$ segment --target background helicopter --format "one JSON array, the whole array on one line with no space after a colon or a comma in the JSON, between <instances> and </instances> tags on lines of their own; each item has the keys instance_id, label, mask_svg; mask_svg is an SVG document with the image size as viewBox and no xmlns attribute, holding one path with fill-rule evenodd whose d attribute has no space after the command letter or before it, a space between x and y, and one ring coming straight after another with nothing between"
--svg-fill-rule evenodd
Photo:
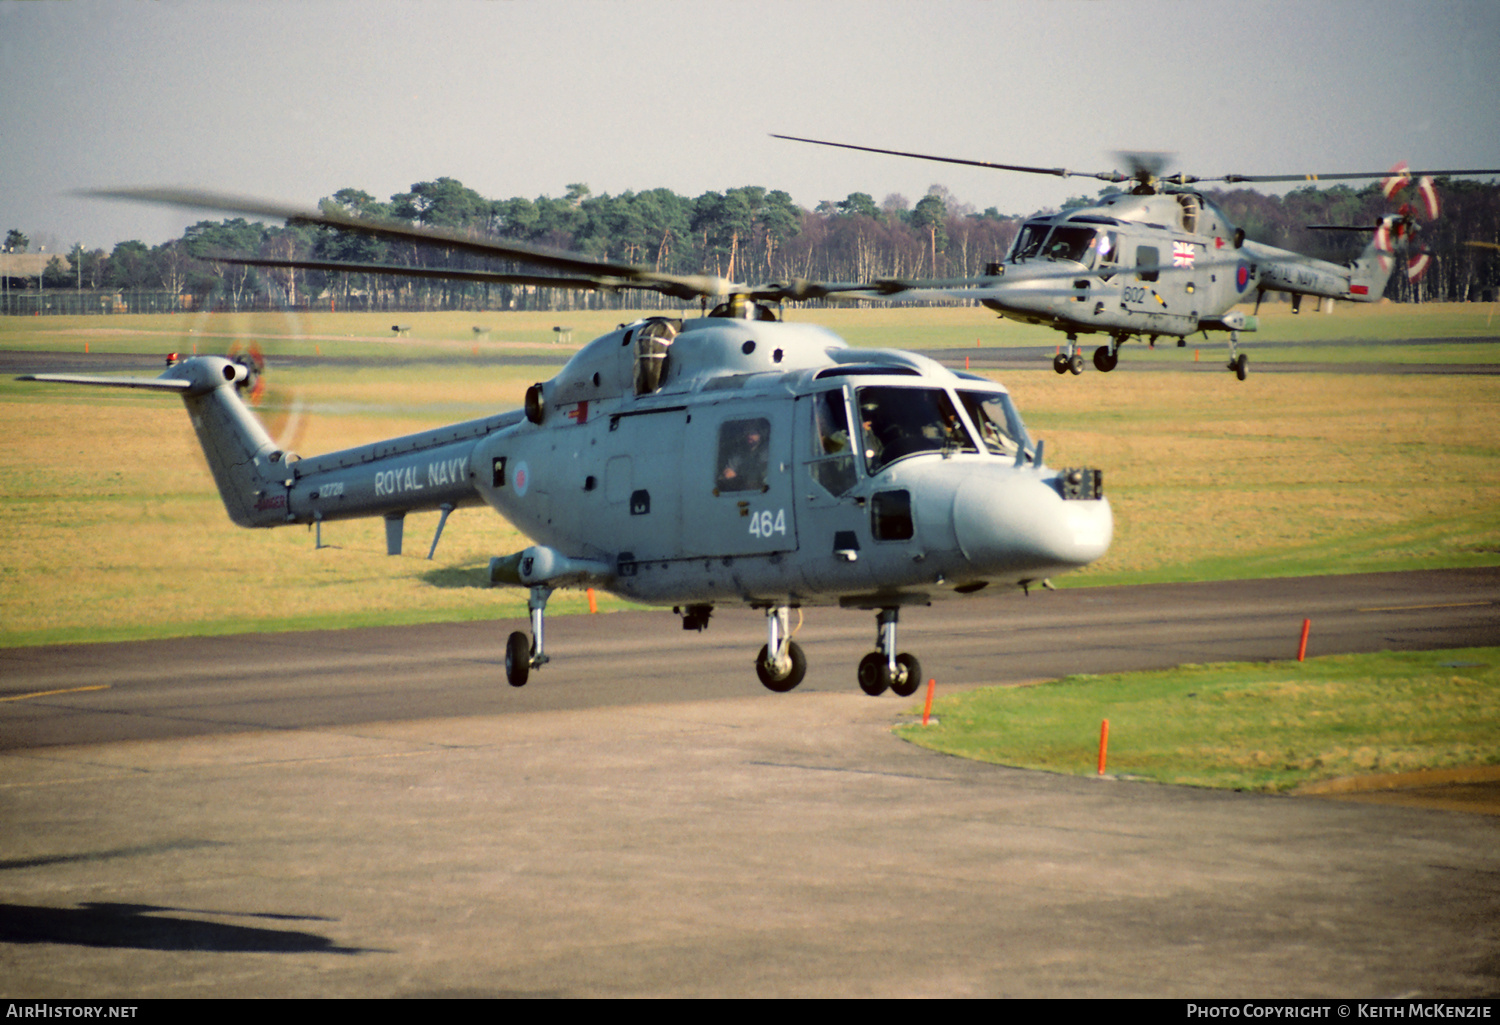
<instances>
[{"instance_id":1,"label":"background helicopter","mask_svg":"<svg viewBox=\"0 0 1500 1025\"><path fill-rule=\"evenodd\" d=\"M926 281L882 280L872 290L842 293L843 297L898 300L973 299L1008 318L1053 327L1067 335L1067 350L1053 359L1056 372L1080 374L1084 366L1077 336L1102 333L1109 340L1092 354L1095 368L1106 373L1117 366L1119 347L1131 337L1176 337L1180 347L1193 332L1228 332L1228 368L1244 381L1249 360L1237 350L1241 333L1257 330L1257 319L1233 308L1255 292L1257 310L1265 291L1290 292L1295 313L1303 295L1360 302L1378 302L1396 265L1396 250L1408 247L1419 211L1431 220L1440 212L1433 177L1500 174L1498 169L1408 171L1404 163L1388 171L1306 175L1228 175L1207 179L1180 173L1164 177L1165 157L1160 154L1121 154L1131 171L1085 172L951 158L774 134L773 138L948 163L1062 177L1089 177L1115 184L1135 182L1130 191L1105 196L1091 205L1027 219L1005 259L989 266L983 277ZM1420 205L1406 204L1368 226L1316 225L1310 227L1371 232L1371 240L1353 261L1340 265L1249 240L1208 197L1189 187L1200 182L1252 183L1383 178L1386 198L1395 201L1410 186ZM1427 256L1412 253L1406 268L1413 281L1427 269Z\"/></svg>"},{"instance_id":2,"label":"background helicopter","mask_svg":"<svg viewBox=\"0 0 1500 1025\"><path fill-rule=\"evenodd\" d=\"M261 365L254 358L193 357L150 379L37 374L24 379L162 390L182 396L232 522L250 528L379 515L386 521L388 552L400 553L404 515L421 509L449 513L460 506L489 505L539 543L490 563L491 582L528 587L532 633L512 632L506 646L507 679L519 687L545 662L544 609L556 586L589 584L641 602L675 606L686 629L705 629L716 602L744 603L766 611L767 639L754 664L766 688L788 692L804 679L807 660L792 638L790 611L812 604L876 611L878 642L857 668L864 692L912 694L920 683L920 663L897 648L899 609L974 592L996 582L1026 585L1092 562L1107 550L1114 526L1097 469L1048 470L1004 388L905 351L852 349L823 327L782 322L767 303L818 297L866 286L799 281L748 287L711 276L668 275L564 252L480 240L465 234L196 192L136 190L103 195L279 218L534 264L557 274L380 268L379 272L590 289L639 288L720 305L698 319L649 316L584 345L555 377L527 389L524 409L305 459L279 449L241 396L257 383ZM301 261L235 260L259 266L375 271L370 265Z\"/></svg>"}]
</instances>

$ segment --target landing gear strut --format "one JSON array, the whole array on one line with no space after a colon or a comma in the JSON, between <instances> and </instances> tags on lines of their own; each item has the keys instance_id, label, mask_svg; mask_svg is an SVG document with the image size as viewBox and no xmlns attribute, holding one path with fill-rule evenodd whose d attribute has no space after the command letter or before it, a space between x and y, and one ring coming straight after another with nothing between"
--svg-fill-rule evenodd
<instances>
[{"instance_id":1,"label":"landing gear strut","mask_svg":"<svg viewBox=\"0 0 1500 1025\"><path fill-rule=\"evenodd\" d=\"M755 662L757 673L763 685L773 692L784 693L792 690L802 682L807 668L805 656L799 645L790 639L788 606L774 606L766 608L768 642L759 652Z\"/></svg>"},{"instance_id":2,"label":"landing gear strut","mask_svg":"<svg viewBox=\"0 0 1500 1025\"><path fill-rule=\"evenodd\" d=\"M1248 359L1246 355L1237 353L1237 344L1239 337L1239 331L1230 331L1229 346L1230 356L1228 364L1228 369L1236 374L1238 380L1242 381L1246 380Z\"/></svg>"},{"instance_id":3,"label":"landing gear strut","mask_svg":"<svg viewBox=\"0 0 1500 1025\"><path fill-rule=\"evenodd\" d=\"M521 687L527 683L531 669L540 667L550 660L544 650L544 610L553 588L544 586L535 586L530 589L529 604L532 634L530 638L523 632L517 631L510 633L506 647L506 677L512 687Z\"/></svg>"},{"instance_id":4,"label":"landing gear strut","mask_svg":"<svg viewBox=\"0 0 1500 1025\"><path fill-rule=\"evenodd\" d=\"M1055 356L1053 365L1056 373L1061 374L1070 372L1076 376L1081 374L1083 369L1083 357L1078 353L1077 338L1076 334L1069 334L1066 354L1060 353Z\"/></svg>"},{"instance_id":5,"label":"landing gear strut","mask_svg":"<svg viewBox=\"0 0 1500 1025\"><path fill-rule=\"evenodd\" d=\"M877 651L867 654L861 661L858 668L858 679L861 689L870 696L878 696L887 689L902 697L908 697L915 693L920 684L921 670L920 664L914 656L906 653L896 654L899 607L880 609L877 615Z\"/></svg>"},{"instance_id":6,"label":"landing gear strut","mask_svg":"<svg viewBox=\"0 0 1500 1025\"><path fill-rule=\"evenodd\" d=\"M1121 343L1122 339L1118 337L1112 337L1108 345L1099 347L1093 354L1093 362L1098 371L1106 373L1112 371L1118 365L1118 348Z\"/></svg>"}]
</instances>

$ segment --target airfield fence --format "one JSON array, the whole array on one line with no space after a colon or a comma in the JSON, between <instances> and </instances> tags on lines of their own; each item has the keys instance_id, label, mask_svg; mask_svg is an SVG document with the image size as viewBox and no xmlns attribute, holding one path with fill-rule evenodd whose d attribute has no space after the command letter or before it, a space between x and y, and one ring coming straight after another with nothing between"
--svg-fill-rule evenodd
<instances>
[{"instance_id":1,"label":"airfield fence","mask_svg":"<svg viewBox=\"0 0 1500 1025\"><path fill-rule=\"evenodd\" d=\"M62 288L49 290L11 288L0 293L0 316L60 316L211 312L417 312L441 310L512 310L563 311L587 309L668 309L661 297L577 295L559 290L552 296L534 293L508 300L496 297L486 302L471 296L445 302L432 295L342 295L325 293L309 300L291 301L262 292L235 297L225 293L180 293L158 290L79 290Z\"/></svg>"}]
</instances>

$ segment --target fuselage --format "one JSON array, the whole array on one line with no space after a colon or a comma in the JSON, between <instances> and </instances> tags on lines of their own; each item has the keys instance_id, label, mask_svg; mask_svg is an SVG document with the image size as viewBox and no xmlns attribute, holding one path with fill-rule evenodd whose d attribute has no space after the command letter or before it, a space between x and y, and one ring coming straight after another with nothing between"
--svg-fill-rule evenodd
<instances>
[{"instance_id":1,"label":"fuselage","mask_svg":"<svg viewBox=\"0 0 1500 1025\"><path fill-rule=\"evenodd\" d=\"M1194 191L1143 195L1120 193L1102 198L1097 205L1026 220L1004 261L991 267L987 279L944 293L948 298L973 298L1007 318L1044 325L1073 334L1184 336L1200 330L1252 330L1243 317L1228 316L1234 306L1269 290L1361 301L1378 300L1389 272L1388 260L1380 260L1373 241L1359 260L1342 266L1246 240L1216 205Z\"/></svg>"},{"instance_id":2,"label":"fuselage","mask_svg":"<svg viewBox=\"0 0 1500 1025\"><path fill-rule=\"evenodd\" d=\"M990 582L1040 579L1094 561L1109 545L1113 520L1092 470L1073 483L1035 463L1036 452L1004 388L982 379L958 375L917 354L855 350L817 326L719 318L686 321L642 321L595 340L541 389L541 422L523 421L487 437L473 450L481 496L526 534L568 556L614 568L608 588L638 600L662 603L745 601L757 604L838 604L874 607L975 590ZM660 379L642 383L640 333L672 334Z\"/></svg>"}]
</instances>

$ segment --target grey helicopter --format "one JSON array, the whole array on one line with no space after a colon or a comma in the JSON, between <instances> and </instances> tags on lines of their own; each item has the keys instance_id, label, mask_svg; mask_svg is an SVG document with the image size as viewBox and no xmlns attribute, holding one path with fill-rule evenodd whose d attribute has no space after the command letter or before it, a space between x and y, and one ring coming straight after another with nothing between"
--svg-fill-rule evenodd
<instances>
[{"instance_id":1,"label":"grey helicopter","mask_svg":"<svg viewBox=\"0 0 1500 1025\"><path fill-rule=\"evenodd\" d=\"M249 214L432 245L546 268L539 274L223 257L246 265L348 270L584 289L644 289L699 303L701 316L646 316L586 343L553 378L529 386L522 409L304 459L279 448L245 400L263 368L251 355L188 357L153 379L39 373L23 379L176 393L184 402L231 522L248 529L382 516L389 554L400 554L407 513L440 510L434 550L451 511L488 505L536 543L490 561L491 583L528 588L530 632L512 631L505 646L506 678L517 688L550 659L543 630L547 601L559 586L593 586L642 603L674 607L685 630L704 630L717 604L741 604L765 611L766 641L753 662L764 687L789 692L804 679L808 662L792 635L791 612L812 605L875 611L878 638L855 675L864 693L911 695L922 681L919 659L898 649L900 610L1005 584L1027 587L1100 558L1112 540L1113 516L1097 468L1048 468L1005 387L907 351L855 349L823 327L781 320L772 304L822 297L863 284L797 281L747 287L717 277L671 275L576 254L477 238L457 232L181 190L132 190L104 195Z\"/></svg>"},{"instance_id":2,"label":"grey helicopter","mask_svg":"<svg viewBox=\"0 0 1500 1025\"><path fill-rule=\"evenodd\" d=\"M1238 351L1242 333L1257 331L1260 302L1267 291L1289 292L1295 314L1304 296L1369 303L1379 301L1399 260L1398 251L1407 250L1405 272L1415 281L1426 271L1430 258L1410 248L1418 217L1436 218L1439 204L1433 177L1499 175L1498 169L1409 171L1403 163L1387 171L1294 175L1227 175L1205 179L1182 173L1164 176L1165 154L1120 153L1131 171L1086 172L943 157L783 135L772 136L790 141L999 170L1066 177L1089 177L1113 184L1133 183L1129 190L1105 196L1090 205L1026 219L1006 256L975 278L922 281L886 279L866 291L841 293L843 298L900 301L971 299L1009 319L1051 327L1066 334L1067 348L1053 359L1057 374L1083 373L1079 335L1104 335L1108 341L1093 352L1095 369L1106 373L1117 367L1120 347L1131 337L1175 338L1180 347L1192 333L1227 332L1229 368L1242 382L1247 376L1248 356ZM1212 200L1190 186L1200 182L1261 183L1382 178L1385 197L1395 203L1410 188L1416 197L1369 226L1311 225L1310 229L1368 231L1372 237L1355 259L1342 265L1251 241ZM1248 314L1234 308L1255 294L1255 313Z\"/></svg>"}]
</instances>

